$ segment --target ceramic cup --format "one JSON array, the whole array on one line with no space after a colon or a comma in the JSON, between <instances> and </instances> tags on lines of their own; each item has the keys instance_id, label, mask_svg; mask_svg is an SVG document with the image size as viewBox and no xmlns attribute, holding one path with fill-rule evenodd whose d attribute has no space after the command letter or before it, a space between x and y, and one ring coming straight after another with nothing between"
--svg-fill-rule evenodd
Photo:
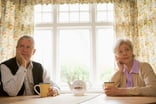
<instances>
[{"instance_id":1,"label":"ceramic cup","mask_svg":"<svg viewBox=\"0 0 156 104\"><path fill-rule=\"evenodd\" d=\"M104 82L103 88L104 87L105 88L113 86L115 86L115 83L113 82Z\"/></svg>"},{"instance_id":2,"label":"ceramic cup","mask_svg":"<svg viewBox=\"0 0 156 104\"><path fill-rule=\"evenodd\" d=\"M39 97L47 97L48 95L49 90L50 86L50 84L48 83L41 83L34 86L34 88L35 92L39 95L41 96ZM40 93L37 89L38 86L40 90Z\"/></svg>"}]
</instances>

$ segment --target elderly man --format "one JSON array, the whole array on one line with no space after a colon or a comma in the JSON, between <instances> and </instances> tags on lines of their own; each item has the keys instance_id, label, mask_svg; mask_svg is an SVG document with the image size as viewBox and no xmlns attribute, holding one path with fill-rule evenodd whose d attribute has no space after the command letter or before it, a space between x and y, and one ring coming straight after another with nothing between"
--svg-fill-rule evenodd
<instances>
[{"instance_id":1,"label":"elderly man","mask_svg":"<svg viewBox=\"0 0 156 104\"><path fill-rule=\"evenodd\" d=\"M54 82L50 80L50 78L47 74L46 69L45 71L41 64L33 61L31 59L32 56L35 52L36 51L34 47L35 44L33 38L30 36L23 36L18 40L16 48L16 56L0 64L0 96L11 96L28 95L32 95L36 94L34 90L34 86L37 84L42 83L50 83L51 85L50 89L49 90L48 96L55 96L59 94L59 88Z\"/></svg>"}]
</instances>

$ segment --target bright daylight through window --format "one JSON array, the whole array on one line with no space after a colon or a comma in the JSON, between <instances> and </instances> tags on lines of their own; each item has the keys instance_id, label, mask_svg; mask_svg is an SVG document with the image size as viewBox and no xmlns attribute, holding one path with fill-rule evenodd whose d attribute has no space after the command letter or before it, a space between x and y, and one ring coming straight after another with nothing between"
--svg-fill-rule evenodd
<instances>
[{"instance_id":1,"label":"bright daylight through window","mask_svg":"<svg viewBox=\"0 0 156 104\"><path fill-rule=\"evenodd\" d=\"M48 71L54 81L55 81L59 84L62 90L69 90L68 82L71 82L77 79L84 80L87 84L88 91L91 90L98 91L102 90L102 85L104 81L109 81L111 76L114 71L114 61L113 50L114 34L113 26L114 18L113 13L114 15L114 9L113 4L73 4L51 5L37 5L34 7L35 11L35 16L34 20L35 24L34 31L34 36L36 43L36 52L33 58L37 61L41 62Z\"/></svg>"}]
</instances>

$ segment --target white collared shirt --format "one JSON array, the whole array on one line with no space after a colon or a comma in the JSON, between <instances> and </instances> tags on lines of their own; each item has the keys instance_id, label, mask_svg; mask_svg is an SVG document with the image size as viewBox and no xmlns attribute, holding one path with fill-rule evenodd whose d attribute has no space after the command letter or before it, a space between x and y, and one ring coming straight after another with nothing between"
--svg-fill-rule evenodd
<instances>
[{"instance_id":1,"label":"white collared shirt","mask_svg":"<svg viewBox=\"0 0 156 104\"><path fill-rule=\"evenodd\" d=\"M17 96L17 95L21 88L23 84L24 81L25 88L24 95L33 95L34 93L33 87L34 85L32 72L33 66L32 62L31 62L28 67L27 70L25 67L21 66L20 65L15 75L12 74L10 70L5 64L1 64L0 68L1 70L1 78L3 85L3 90L7 92L9 96ZM51 81L49 76L48 75L46 70L44 70L43 73L43 82L46 83L50 83L51 85L52 86L58 90L59 90L59 87L52 81Z\"/></svg>"},{"instance_id":2,"label":"white collared shirt","mask_svg":"<svg viewBox=\"0 0 156 104\"><path fill-rule=\"evenodd\" d=\"M25 87L24 95L33 95L34 94L33 87L34 85L32 71L33 66L32 61L27 68L27 73L25 77L24 83Z\"/></svg>"}]
</instances>

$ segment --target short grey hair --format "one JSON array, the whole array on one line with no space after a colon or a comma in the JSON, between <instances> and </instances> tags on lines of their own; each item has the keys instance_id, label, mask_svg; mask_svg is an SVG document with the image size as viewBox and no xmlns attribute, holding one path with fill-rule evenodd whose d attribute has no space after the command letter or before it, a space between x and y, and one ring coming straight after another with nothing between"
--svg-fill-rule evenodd
<instances>
[{"instance_id":1,"label":"short grey hair","mask_svg":"<svg viewBox=\"0 0 156 104\"><path fill-rule=\"evenodd\" d=\"M133 47L132 42L128 39L118 39L115 44L114 49L114 54L116 54L119 49L119 47L123 44L125 44L129 46L129 47L132 51L133 53ZM134 53L133 56L135 56Z\"/></svg>"},{"instance_id":2,"label":"short grey hair","mask_svg":"<svg viewBox=\"0 0 156 104\"><path fill-rule=\"evenodd\" d=\"M20 37L18 41L17 42L17 46L15 47L18 47L19 43L22 39L28 39L32 41L33 45L34 46L35 46L35 42L33 38L34 37L32 37L28 35L23 35L25 36Z\"/></svg>"}]
</instances>

